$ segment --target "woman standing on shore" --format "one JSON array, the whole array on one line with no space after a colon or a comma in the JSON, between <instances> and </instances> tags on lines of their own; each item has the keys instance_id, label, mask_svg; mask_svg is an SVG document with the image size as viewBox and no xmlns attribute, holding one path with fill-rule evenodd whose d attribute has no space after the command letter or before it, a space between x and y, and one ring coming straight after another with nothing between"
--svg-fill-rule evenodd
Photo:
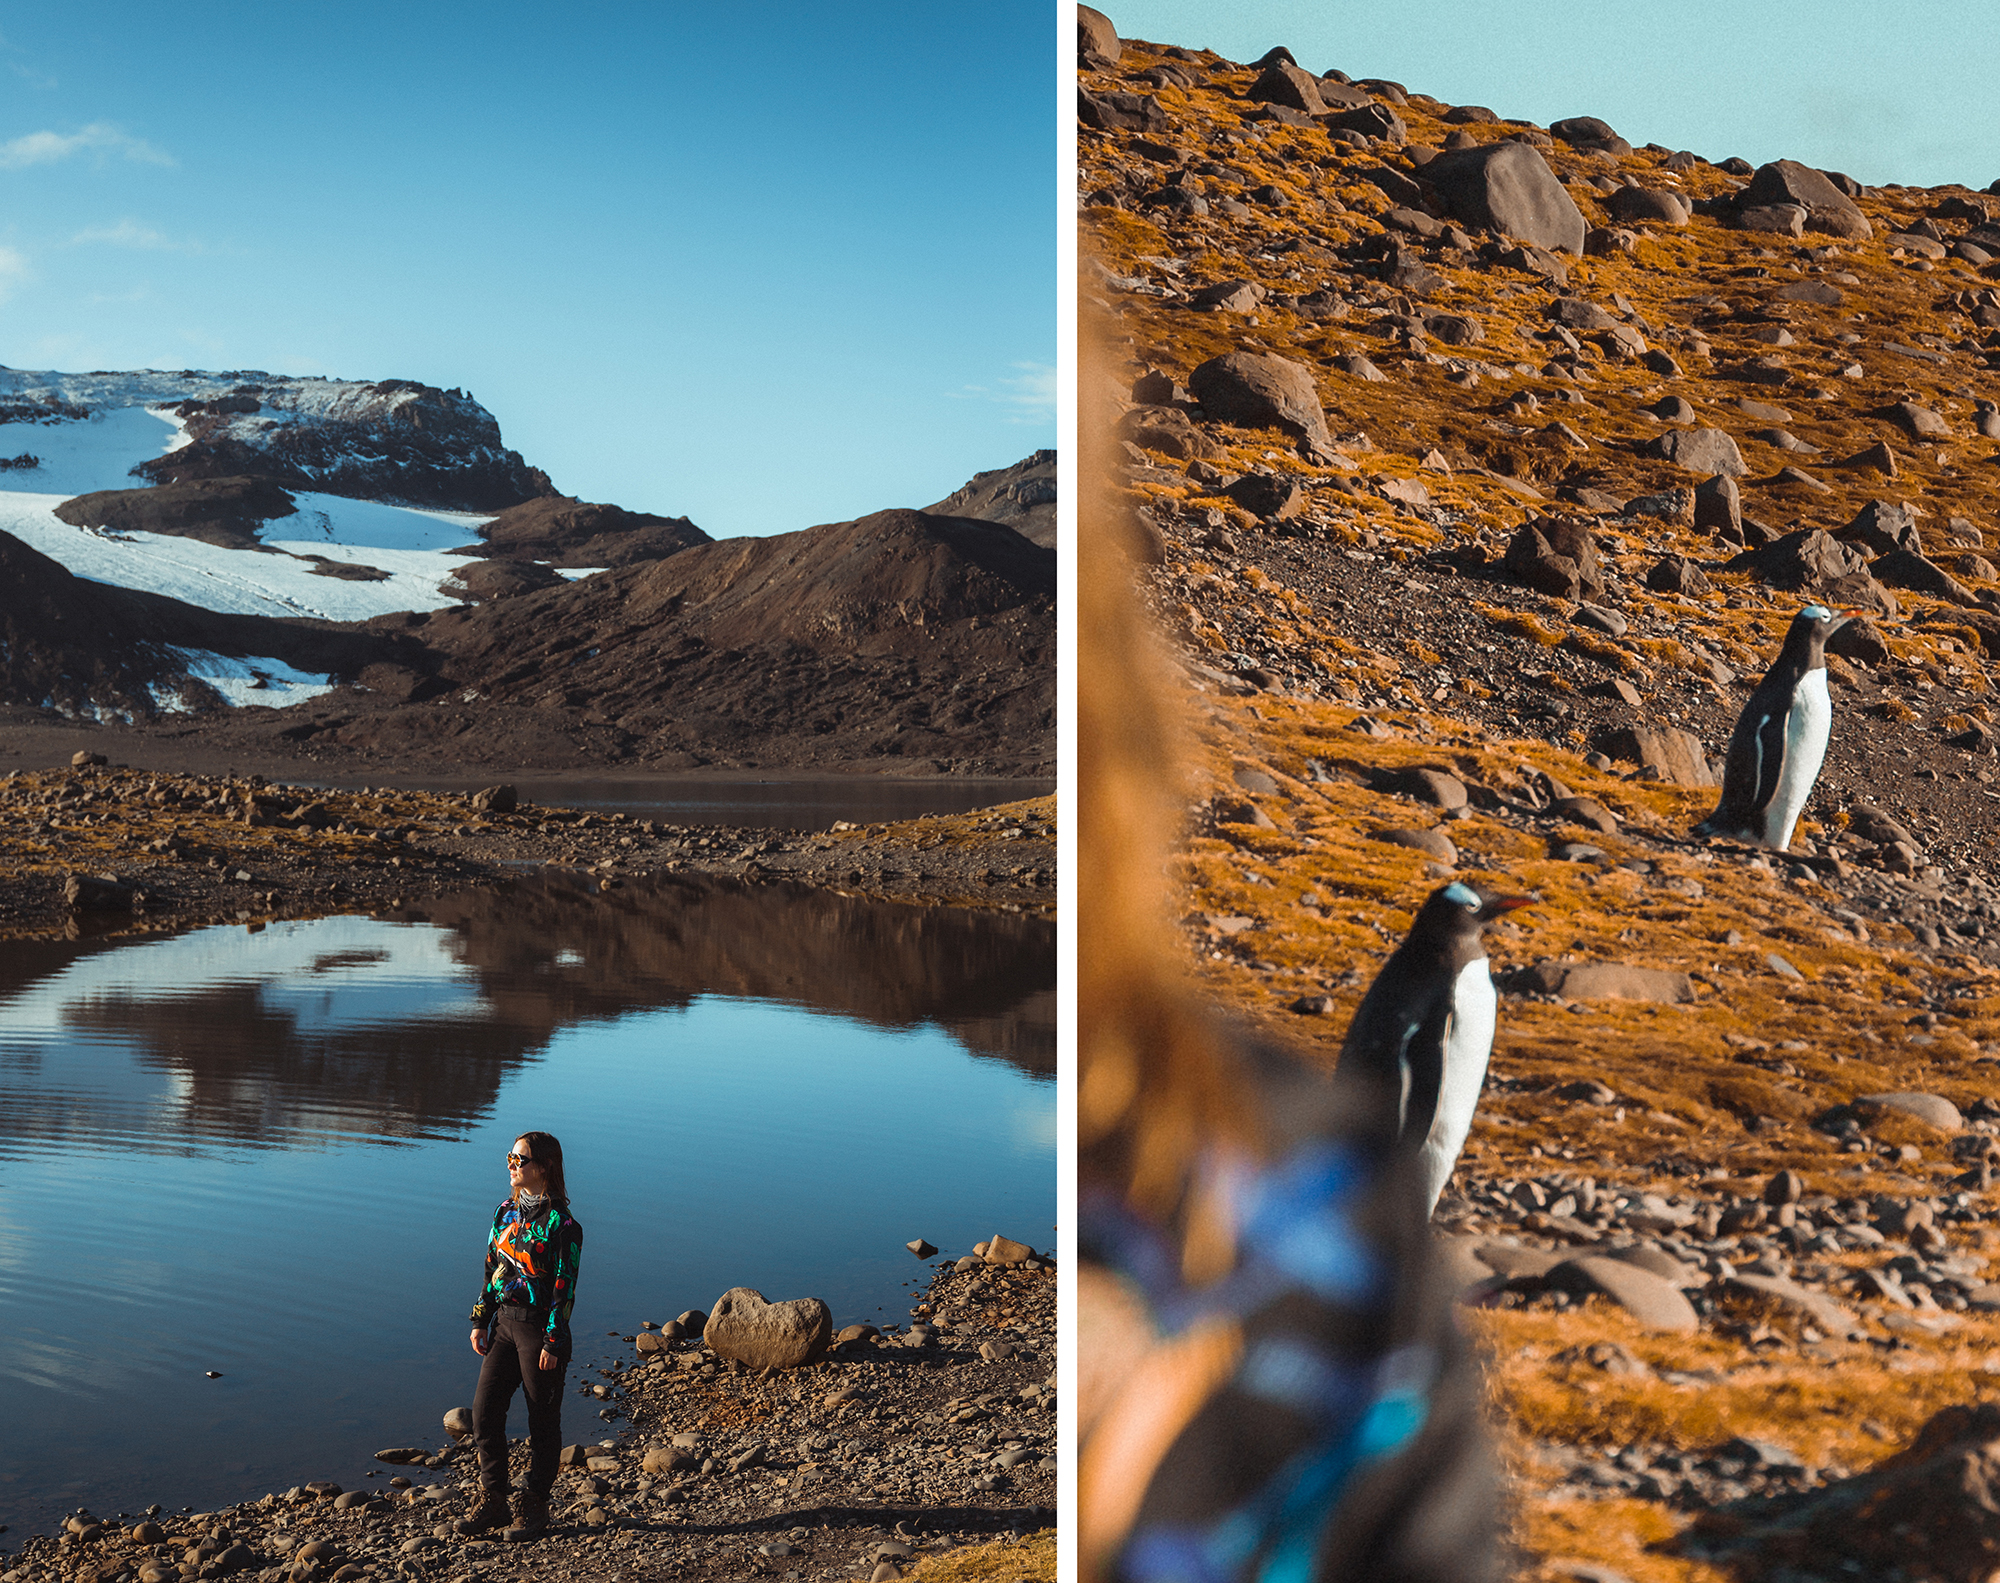
<instances>
[{"instance_id":1,"label":"woman standing on shore","mask_svg":"<svg viewBox=\"0 0 2000 1583\"><path fill-rule=\"evenodd\" d=\"M561 1453L560 1406L571 1343L569 1324L580 1260L581 1226L569 1211L560 1142L544 1131L521 1134L507 1157L511 1195L495 1212L486 1255L484 1285L471 1312L471 1345L484 1359L472 1408L482 1488L480 1504L454 1527L464 1535L509 1523L524 1536L543 1530ZM506 1415L517 1385L527 1402L530 1461L525 1487L515 1492L510 1515Z\"/></svg>"}]
</instances>

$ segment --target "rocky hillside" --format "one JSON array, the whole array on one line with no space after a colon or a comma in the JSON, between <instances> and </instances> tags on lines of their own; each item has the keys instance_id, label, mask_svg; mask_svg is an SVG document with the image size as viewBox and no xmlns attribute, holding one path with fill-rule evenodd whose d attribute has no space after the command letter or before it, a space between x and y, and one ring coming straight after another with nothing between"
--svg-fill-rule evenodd
<instances>
[{"instance_id":1,"label":"rocky hillside","mask_svg":"<svg viewBox=\"0 0 2000 1583\"><path fill-rule=\"evenodd\" d=\"M386 716L374 699L343 693L318 702L289 730L353 745L429 729L458 734L472 717L521 746L540 721L573 719L604 733L600 751L616 759L683 767L708 763L836 767L867 759L917 772L1053 773L1054 554L1000 525L909 511L889 511L796 533L699 545L663 559L473 608L375 622L385 637L414 637L426 651L422 666L406 672L409 698L451 694L450 709Z\"/></svg>"},{"instance_id":2,"label":"rocky hillside","mask_svg":"<svg viewBox=\"0 0 2000 1583\"><path fill-rule=\"evenodd\" d=\"M1079 100L1085 318L1111 349L1084 376L1116 409L1130 519L1151 602L1180 647L1200 764L1182 867L1187 947L1223 1001L1328 1065L1360 994L1430 888L1454 873L1540 898L1488 937L1506 993L1482 1117L1438 1217L1464 1275L1467 1325L1483 1340L1513 1488L1523 1578L1702 1579L1984 1573L1987 1511L1941 1496L1995 1441L1990 1415L1933 1416L2000 1396L1986 1362L2000 1334L2000 1215L1989 1191L2000 1146L2000 866L1990 837L2000 589L1994 564L2000 423L2000 199L1964 188L1864 187L1839 173L1640 145L1606 105L1546 127L1273 53L1254 63L1128 39L1086 9ZM1799 606L1813 598L1862 611L1831 660L1835 741L1800 837L1785 856L1693 841L1733 719Z\"/></svg>"},{"instance_id":3,"label":"rocky hillside","mask_svg":"<svg viewBox=\"0 0 2000 1583\"><path fill-rule=\"evenodd\" d=\"M1055 451L1040 450L1008 468L979 473L953 494L924 509L931 514L973 518L1002 523L1041 547L1055 549L1057 537L1057 465Z\"/></svg>"}]
</instances>

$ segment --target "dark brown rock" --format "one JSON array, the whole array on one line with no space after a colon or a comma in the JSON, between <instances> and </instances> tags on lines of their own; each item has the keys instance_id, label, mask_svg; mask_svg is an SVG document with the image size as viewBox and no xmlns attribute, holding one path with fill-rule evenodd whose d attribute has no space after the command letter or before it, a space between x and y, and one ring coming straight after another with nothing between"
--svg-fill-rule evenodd
<instances>
[{"instance_id":1,"label":"dark brown rock","mask_svg":"<svg viewBox=\"0 0 2000 1583\"><path fill-rule=\"evenodd\" d=\"M1873 233L1870 223L1853 200L1822 173L1791 160L1780 160L1760 166L1737 198L1740 208L1746 210L1775 205L1795 205L1805 210L1804 225L1808 228L1851 239L1866 239Z\"/></svg>"},{"instance_id":2,"label":"dark brown rock","mask_svg":"<svg viewBox=\"0 0 2000 1583\"><path fill-rule=\"evenodd\" d=\"M1300 438L1310 446L1331 453L1332 441L1311 372L1303 365L1272 354L1238 352L1212 358L1198 366L1189 377L1189 388L1208 419L1251 427L1277 427Z\"/></svg>"}]
</instances>

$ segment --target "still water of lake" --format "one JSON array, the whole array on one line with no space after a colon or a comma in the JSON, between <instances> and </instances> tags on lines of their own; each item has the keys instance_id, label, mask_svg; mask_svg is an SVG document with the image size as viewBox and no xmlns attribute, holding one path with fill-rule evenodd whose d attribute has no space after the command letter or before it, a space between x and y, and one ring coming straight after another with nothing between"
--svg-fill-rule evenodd
<instances>
[{"instance_id":1,"label":"still water of lake","mask_svg":"<svg viewBox=\"0 0 2000 1583\"><path fill-rule=\"evenodd\" d=\"M996 1231L1049 1247L1055 1202L1053 925L1012 915L886 905L793 887L654 879L610 892L539 878L385 917L342 917L121 941L0 945L0 1514L7 1550L73 1508L212 1507L319 1477L356 1485L382 1446L441 1444L440 1415L470 1401L478 1362L465 1341L491 1212L507 1191L503 1154L521 1130L543 1128L563 1139L572 1203L585 1231L570 1380L645 1319L665 1320L736 1285L829 1301L836 1322L904 1320L905 1288L922 1271L901 1244L920 1235L954 1254ZM594 1400L565 1396L565 1439L603 1438Z\"/></svg>"}]
</instances>

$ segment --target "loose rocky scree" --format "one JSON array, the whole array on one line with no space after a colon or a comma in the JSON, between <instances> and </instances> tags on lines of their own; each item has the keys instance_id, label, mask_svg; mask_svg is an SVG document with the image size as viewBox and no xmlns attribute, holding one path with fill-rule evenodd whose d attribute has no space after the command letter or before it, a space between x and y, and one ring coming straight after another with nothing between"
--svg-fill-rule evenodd
<instances>
[{"instance_id":1,"label":"loose rocky scree","mask_svg":"<svg viewBox=\"0 0 2000 1583\"><path fill-rule=\"evenodd\" d=\"M754 882L794 881L859 895L1042 912L1054 902L1054 799L1037 799L970 813L862 827L843 820L814 833L717 826L679 826L630 816L523 804L506 785L463 796L376 788L337 791L270 783L260 777L166 774L88 763L65 769L0 775L0 864L11 880L0 894L0 932L155 932L198 924L312 916L401 903L514 877L533 865L581 875L603 890L651 875L722 875Z\"/></svg>"},{"instance_id":2,"label":"loose rocky scree","mask_svg":"<svg viewBox=\"0 0 2000 1583\"><path fill-rule=\"evenodd\" d=\"M1083 265L1084 379L1116 414L1124 516L1089 529L1123 534L1182 670L1192 774L1178 874L1186 948L1222 1004L1329 1069L1356 1003L1430 889L1455 875L1539 900L1487 932L1502 1004L1488 1092L1437 1223L1487 1375L1509 1486L1518 1577L1659 1583L1986 1576L2000 1565L2000 1514L1976 1488L2000 1395L2000 891L1992 656L1999 652L2000 198L1963 189L1870 188L1782 161L1764 168L1629 142L1588 116L1542 127L1391 84L1125 39L1100 21L1079 82ZM1790 853L1697 842L1733 721L1798 607L1814 599L1864 613L1832 647L1833 749ZM1532 180L1470 200L1461 152L1498 148ZM1963 1497L1921 1508L1899 1479L1899 1452Z\"/></svg>"},{"instance_id":3,"label":"loose rocky scree","mask_svg":"<svg viewBox=\"0 0 2000 1583\"><path fill-rule=\"evenodd\" d=\"M182 1578L232 1577L250 1583L310 1583L371 1577L418 1580L752 1578L807 1580L1006 1576L1054 1581L1055 1267L1040 1257L1006 1268L970 1255L931 1264L906 1326L849 1326L825 1360L790 1371L752 1371L717 1359L695 1334L703 1315L641 1323L601 1365L573 1368L572 1426L598 1400L608 1439L566 1447L547 1532L526 1540L500 1532L460 1539L450 1525L477 1501L476 1459L469 1444L389 1449L379 1458L399 1469L380 1490L316 1481L212 1513L101 1518L80 1511L60 1535L30 1537L0 1573L3 1583L159 1583ZM525 1440L512 1449L516 1485L526 1473ZM469 1433L469 1411L449 1421Z\"/></svg>"}]
</instances>

